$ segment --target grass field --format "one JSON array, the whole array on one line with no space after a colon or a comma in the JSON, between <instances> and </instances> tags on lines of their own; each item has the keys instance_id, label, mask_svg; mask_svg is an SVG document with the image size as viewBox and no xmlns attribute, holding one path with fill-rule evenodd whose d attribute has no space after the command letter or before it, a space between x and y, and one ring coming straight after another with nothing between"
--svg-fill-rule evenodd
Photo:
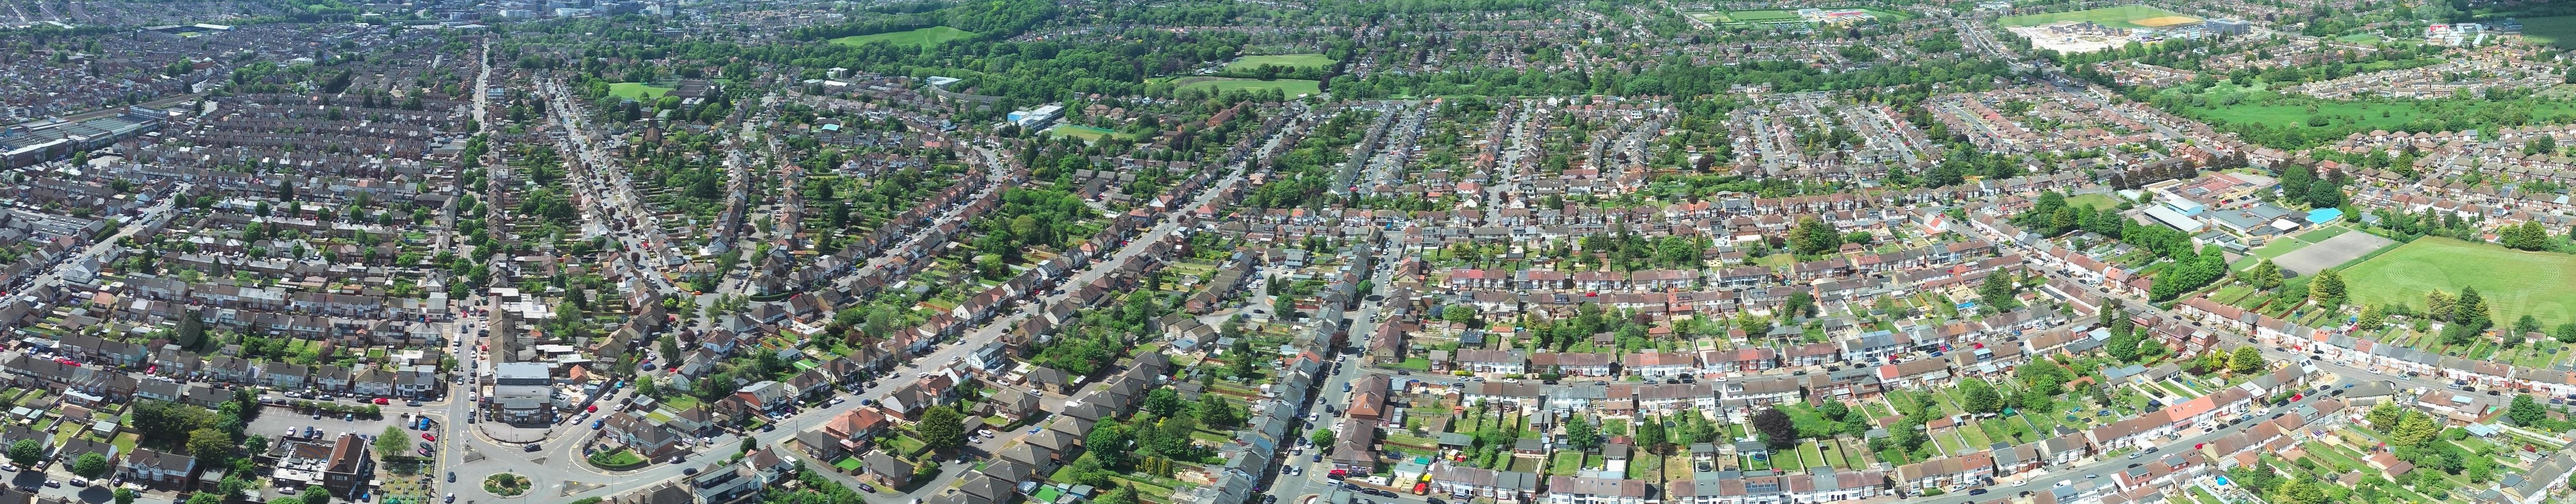
<instances>
[{"instance_id":1,"label":"grass field","mask_svg":"<svg viewBox=\"0 0 2576 504\"><path fill-rule=\"evenodd\" d=\"M834 44L857 46L878 41L884 41L895 45L932 46L952 40L962 39L972 36L971 32L944 26L935 26L913 30L836 38L829 41Z\"/></svg>"},{"instance_id":2,"label":"grass field","mask_svg":"<svg viewBox=\"0 0 2576 504\"><path fill-rule=\"evenodd\" d=\"M610 84L610 95L635 100L640 102L655 99L674 90L674 88L653 86L642 83L627 82Z\"/></svg>"},{"instance_id":3,"label":"grass field","mask_svg":"<svg viewBox=\"0 0 2576 504\"><path fill-rule=\"evenodd\" d=\"M1260 89L1273 88L1280 89L1287 97L1292 98L1302 95L1311 95L1320 94L1320 82L1315 80L1299 79L1288 79L1264 80L1192 76L1174 79L1170 81L1176 84L1178 89L1202 89L1217 93L1241 89Z\"/></svg>"},{"instance_id":4,"label":"grass field","mask_svg":"<svg viewBox=\"0 0 2576 504\"><path fill-rule=\"evenodd\" d=\"M1275 65L1296 68L1323 68L1331 66L1335 61L1320 54L1289 54L1285 55L1268 55L1244 56L1227 65L1225 69L1230 72L1249 72L1266 65Z\"/></svg>"},{"instance_id":5,"label":"grass field","mask_svg":"<svg viewBox=\"0 0 2576 504\"><path fill-rule=\"evenodd\" d=\"M2120 202L2116 195L2108 193L2093 193L2071 196L2066 199L2067 205L2071 207L2117 208Z\"/></svg>"},{"instance_id":6,"label":"grass field","mask_svg":"<svg viewBox=\"0 0 2576 504\"><path fill-rule=\"evenodd\" d=\"M1051 135L1070 136L1090 141L1097 141L1105 137L1114 136L1124 139L1128 136L1110 130L1088 126L1062 124L1047 130Z\"/></svg>"},{"instance_id":7,"label":"grass field","mask_svg":"<svg viewBox=\"0 0 2576 504\"><path fill-rule=\"evenodd\" d=\"M2553 44L2563 48L2576 48L2576 15L2516 19L2524 25L2523 36L2529 41L2536 43Z\"/></svg>"},{"instance_id":8,"label":"grass field","mask_svg":"<svg viewBox=\"0 0 2576 504\"><path fill-rule=\"evenodd\" d=\"M2509 325L2525 313L2539 318L2545 327L2576 320L2576 282L2565 281L2576 276L2576 256L2546 252L2514 251L2490 244L2469 242L2428 236L2342 271L2355 303L2384 305L2403 303L2422 309L2427 291L2437 288L2455 293L2462 287L2475 286L2492 309L2498 325Z\"/></svg>"},{"instance_id":9,"label":"grass field","mask_svg":"<svg viewBox=\"0 0 2576 504\"><path fill-rule=\"evenodd\" d=\"M2089 21L2113 28L2152 28L2173 25L2175 20L2158 18L2189 18L2161 8L2142 5L2127 5L2123 6L2076 11L2036 14L2004 17L1998 21L2008 27L2036 26L2062 21ZM2155 20L2147 23L2139 22Z\"/></svg>"}]
</instances>

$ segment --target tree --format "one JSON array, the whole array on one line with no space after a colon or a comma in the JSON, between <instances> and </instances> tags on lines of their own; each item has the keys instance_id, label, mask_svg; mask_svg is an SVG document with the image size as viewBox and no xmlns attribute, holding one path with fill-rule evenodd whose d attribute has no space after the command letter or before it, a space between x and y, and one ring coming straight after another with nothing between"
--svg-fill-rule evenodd
<instances>
[{"instance_id":1,"label":"tree","mask_svg":"<svg viewBox=\"0 0 2576 504\"><path fill-rule=\"evenodd\" d=\"M1566 422L1564 427L1567 444L1581 450L1589 450L1596 449L1603 444L1604 438L1598 427L1594 425L1587 419L1577 417Z\"/></svg>"},{"instance_id":2,"label":"tree","mask_svg":"<svg viewBox=\"0 0 2576 504\"><path fill-rule=\"evenodd\" d=\"M2509 406L2505 416L2516 425L2528 427L2538 425L2547 418L2545 408L2527 394L2516 394Z\"/></svg>"},{"instance_id":3,"label":"tree","mask_svg":"<svg viewBox=\"0 0 2576 504\"><path fill-rule=\"evenodd\" d=\"M75 475L91 479L105 477L112 468L104 456L100 453L92 452L83 454L72 463L70 470Z\"/></svg>"},{"instance_id":4,"label":"tree","mask_svg":"<svg viewBox=\"0 0 2576 504\"><path fill-rule=\"evenodd\" d=\"M389 457L408 453L411 449L408 432L398 426L387 426L373 442L374 448L380 457Z\"/></svg>"},{"instance_id":5,"label":"tree","mask_svg":"<svg viewBox=\"0 0 2576 504\"><path fill-rule=\"evenodd\" d=\"M146 399L133 402L133 411L129 423L144 442L165 445L183 444L190 432L201 426L208 413L204 409L168 401Z\"/></svg>"},{"instance_id":6,"label":"tree","mask_svg":"<svg viewBox=\"0 0 2576 504\"><path fill-rule=\"evenodd\" d=\"M1635 429L1634 436L1639 444L1643 445L1650 453L1661 454L1669 444L1669 437L1664 426L1665 420L1649 417L1641 418Z\"/></svg>"},{"instance_id":7,"label":"tree","mask_svg":"<svg viewBox=\"0 0 2576 504\"><path fill-rule=\"evenodd\" d=\"M1169 388L1157 388L1149 392L1142 405L1143 410L1159 417L1169 417L1178 413L1182 407L1181 399L1176 392Z\"/></svg>"},{"instance_id":8,"label":"tree","mask_svg":"<svg viewBox=\"0 0 2576 504\"><path fill-rule=\"evenodd\" d=\"M1796 427L1789 415L1774 407L1756 414L1751 421L1754 430L1766 445L1775 449L1783 449L1796 445L1799 439Z\"/></svg>"},{"instance_id":9,"label":"tree","mask_svg":"<svg viewBox=\"0 0 2576 504\"><path fill-rule=\"evenodd\" d=\"M2268 364L2257 347L2245 346L2237 349L2234 353L2229 365L2231 371L2240 374L2246 374L2260 372L2267 368Z\"/></svg>"},{"instance_id":10,"label":"tree","mask_svg":"<svg viewBox=\"0 0 2576 504\"><path fill-rule=\"evenodd\" d=\"M921 435L921 440L932 450L945 450L962 446L965 435L962 414L950 406L934 406L923 414L923 418L915 427L916 432Z\"/></svg>"},{"instance_id":11,"label":"tree","mask_svg":"<svg viewBox=\"0 0 2576 504\"><path fill-rule=\"evenodd\" d=\"M225 504L226 500L223 494L208 492L200 492L192 494L185 504Z\"/></svg>"},{"instance_id":12,"label":"tree","mask_svg":"<svg viewBox=\"0 0 2576 504\"><path fill-rule=\"evenodd\" d=\"M44 446L36 440L30 439L23 439L11 444L7 456L11 462L22 467L31 467L42 461L44 454Z\"/></svg>"},{"instance_id":13,"label":"tree","mask_svg":"<svg viewBox=\"0 0 2576 504\"><path fill-rule=\"evenodd\" d=\"M2549 135L2543 134L2541 135L2536 135L2529 141L2524 146L2522 150L2526 154L2553 154L2557 149L2556 142L2554 138Z\"/></svg>"},{"instance_id":14,"label":"tree","mask_svg":"<svg viewBox=\"0 0 2576 504\"><path fill-rule=\"evenodd\" d=\"M2260 289L2268 290L2280 287L2283 282L2283 277L2281 269L2269 259L2264 259L2246 273L2248 283Z\"/></svg>"},{"instance_id":15,"label":"tree","mask_svg":"<svg viewBox=\"0 0 2576 504\"><path fill-rule=\"evenodd\" d=\"M1114 469L1123 469L1129 467L1133 462L1135 434L1127 425L1112 421L1099 423L1086 437L1084 446L1100 460L1102 464Z\"/></svg>"},{"instance_id":16,"label":"tree","mask_svg":"<svg viewBox=\"0 0 2576 504\"><path fill-rule=\"evenodd\" d=\"M1239 425L1244 419L1240 409L1234 406L1218 394L1203 394L1196 408L1196 416L1202 425L1221 430Z\"/></svg>"},{"instance_id":17,"label":"tree","mask_svg":"<svg viewBox=\"0 0 2576 504\"><path fill-rule=\"evenodd\" d=\"M112 500L113 504L131 504L139 497L138 493L133 489L126 487L118 487L112 493ZM322 493L327 496L327 492Z\"/></svg>"},{"instance_id":18,"label":"tree","mask_svg":"<svg viewBox=\"0 0 2576 504\"><path fill-rule=\"evenodd\" d=\"M1980 379L1971 379L1965 381L1961 386L1964 398L1962 406L1970 413L1999 413L2004 405L2002 398L1991 385Z\"/></svg>"},{"instance_id":19,"label":"tree","mask_svg":"<svg viewBox=\"0 0 2576 504\"><path fill-rule=\"evenodd\" d=\"M2377 331L2385 327L2386 317L2385 310L2378 305L2369 305L2364 307L2356 322L2356 329L2365 332Z\"/></svg>"},{"instance_id":20,"label":"tree","mask_svg":"<svg viewBox=\"0 0 2576 504\"><path fill-rule=\"evenodd\" d=\"M1311 431L1309 436L1309 440L1314 446L1323 447L1331 446L1335 439L1332 431L1328 429L1319 428Z\"/></svg>"},{"instance_id":21,"label":"tree","mask_svg":"<svg viewBox=\"0 0 2576 504\"><path fill-rule=\"evenodd\" d=\"M2394 444L2402 446L2416 446L2434 438L2440 433L2440 426L2434 423L2430 416L2423 414L2406 414L2398 422L2397 429L2392 432Z\"/></svg>"},{"instance_id":22,"label":"tree","mask_svg":"<svg viewBox=\"0 0 2576 504\"><path fill-rule=\"evenodd\" d=\"M1842 235L1830 224L1812 217L1804 217L1793 227L1787 240L1792 251L1801 255L1815 255L1837 250L1842 244Z\"/></svg>"},{"instance_id":23,"label":"tree","mask_svg":"<svg viewBox=\"0 0 2576 504\"><path fill-rule=\"evenodd\" d=\"M2014 282L2004 274L1993 274L1987 276L1978 289L1980 300L1986 307L1982 313L1991 313L2009 309L2018 305L2018 301L2014 298Z\"/></svg>"},{"instance_id":24,"label":"tree","mask_svg":"<svg viewBox=\"0 0 2576 504\"><path fill-rule=\"evenodd\" d=\"M1472 307L1464 305L1449 305L1443 309L1441 316L1443 320L1456 324L1467 325L1476 319L1476 310Z\"/></svg>"},{"instance_id":25,"label":"tree","mask_svg":"<svg viewBox=\"0 0 2576 504\"><path fill-rule=\"evenodd\" d=\"M192 431L185 446L191 455L202 461L217 461L226 459L237 446L232 435L223 430L212 427L202 427Z\"/></svg>"},{"instance_id":26,"label":"tree","mask_svg":"<svg viewBox=\"0 0 2576 504\"><path fill-rule=\"evenodd\" d=\"M2338 307L2344 303L2346 299L2345 285L2337 271L2332 269L2323 269L2318 272L2310 283L2310 297L2320 304L2329 308Z\"/></svg>"},{"instance_id":27,"label":"tree","mask_svg":"<svg viewBox=\"0 0 2576 504\"><path fill-rule=\"evenodd\" d=\"M2437 289L2427 292L2427 317L2437 320L2449 321L2456 310L2457 304L2456 298L2452 295Z\"/></svg>"}]
</instances>

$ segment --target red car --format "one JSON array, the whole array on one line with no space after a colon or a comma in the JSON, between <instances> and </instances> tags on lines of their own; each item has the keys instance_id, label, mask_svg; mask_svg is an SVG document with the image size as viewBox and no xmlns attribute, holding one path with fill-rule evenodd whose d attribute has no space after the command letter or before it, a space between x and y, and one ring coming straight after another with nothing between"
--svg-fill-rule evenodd
<instances>
[{"instance_id":1,"label":"red car","mask_svg":"<svg viewBox=\"0 0 2576 504\"><path fill-rule=\"evenodd\" d=\"M586 407L585 412L594 412L597 410L597 406L594 404Z\"/></svg>"},{"instance_id":2,"label":"red car","mask_svg":"<svg viewBox=\"0 0 2576 504\"><path fill-rule=\"evenodd\" d=\"M383 398L374 398L372 402L377 405L389 405L391 401L387 398Z\"/></svg>"},{"instance_id":3,"label":"red car","mask_svg":"<svg viewBox=\"0 0 2576 504\"><path fill-rule=\"evenodd\" d=\"M435 435L428 432L424 432L419 435L425 440L428 441L436 441L437 439Z\"/></svg>"}]
</instances>

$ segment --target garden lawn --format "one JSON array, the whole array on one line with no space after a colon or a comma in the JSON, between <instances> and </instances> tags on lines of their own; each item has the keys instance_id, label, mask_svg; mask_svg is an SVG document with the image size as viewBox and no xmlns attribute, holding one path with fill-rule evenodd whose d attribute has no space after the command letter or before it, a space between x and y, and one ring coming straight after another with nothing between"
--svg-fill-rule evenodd
<instances>
[{"instance_id":1,"label":"garden lawn","mask_svg":"<svg viewBox=\"0 0 2576 504\"><path fill-rule=\"evenodd\" d=\"M1572 476L1580 471L1583 460L1582 454L1576 451L1568 450L1558 452L1552 457L1548 469L1550 475Z\"/></svg>"},{"instance_id":2,"label":"garden lawn","mask_svg":"<svg viewBox=\"0 0 2576 504\"><path fill-rule=\"evenodd\" d=\"M2576 256L2549 252L2512 251L2499 246L2428 236L2391 250L2342 272L2356 304L2406 304L2421 307L2427 292L2437 289L2455 293L2462 287L2475 286L2495 313L2493 319L2502 327L2526 314L2538 317L2545 327L2576 321L2576 282L2562 281L2576 276ZM2558 281L2537 281L2533 279L2554 279Z\"/></svg>"},{"instance_id":3,"label":"garden lawn","mask_svg":"<svg viewBox=\"0 0 2576 504\"><path fill-rule=\"evenodd\" d=\"M851 46L859 46L873 42L882 41L899 46L914 46L925 47L972 36L971 32L944 26L935 26L913 30L854 36L831 39L829 43Z\"/></svg>"}]
</instances>

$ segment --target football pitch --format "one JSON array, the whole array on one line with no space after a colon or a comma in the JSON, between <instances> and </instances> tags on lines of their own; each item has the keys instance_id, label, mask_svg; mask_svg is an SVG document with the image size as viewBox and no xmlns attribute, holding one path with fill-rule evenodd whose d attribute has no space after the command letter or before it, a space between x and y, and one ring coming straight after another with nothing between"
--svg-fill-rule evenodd
<instances>
[{"instance_id":1,"label":"football pitch","mask_svg":"<svg viewBox=\"0 0 2576 504\"><path fill-rule=\"evenodd\" d=\"M2342 271L2355 303L2385 305L2405 304L2422 310L2426 303L2426 293L2436 288L2456 294L2462 287L2475 286L2492 310L2497 325L2509 325L2524 314L2534 315L2547 326L2576 321L2576 281L2576 255L2515 251L2491 244L2464 241L2427 236Z\"/></svg>"},{"instance_id":2,"label":"football pitch","mask_svg":"<svg viewBox=\"0 0 2576 504\"><path fill-rule=\"evenodd\" d=\"M2165 9L2142 5L2121 6L2077 11L2047 13L2004 17L1999 20L2004 26L2011 27L2035 26L2064 21L2088 21L2114 28L2158 28L2190 24L2202 21L2196 17L2181 15Z\"/></svg>"}]
</instances>

